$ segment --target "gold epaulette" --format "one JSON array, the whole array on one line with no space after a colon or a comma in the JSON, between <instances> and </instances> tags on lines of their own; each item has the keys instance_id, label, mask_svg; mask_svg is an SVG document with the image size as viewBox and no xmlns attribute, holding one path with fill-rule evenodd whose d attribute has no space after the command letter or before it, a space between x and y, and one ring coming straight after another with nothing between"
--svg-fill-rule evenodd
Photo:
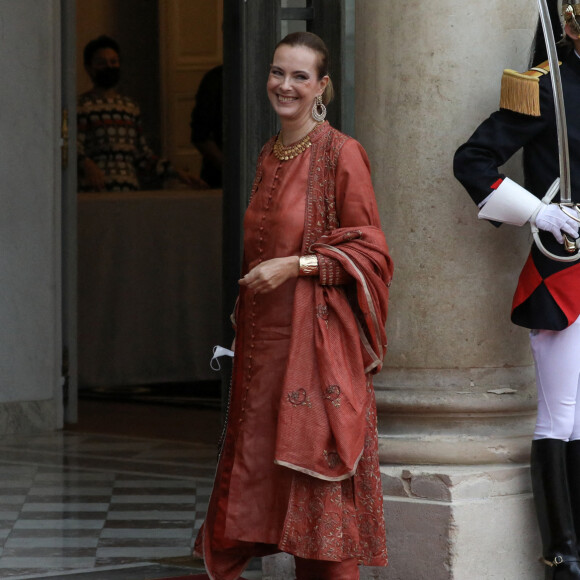
<instances>
[{"instance_id":1,"label":"gold epaulette","mask_svg":"<svg viewBox=\"0 0 580 580\"><path fill-rule=\"evenodd\" d=\"M548 61L546 61L524 73L519 73L513 70L507 69L503 73L501 85L500 108L507 109L520 113L533 116L540 116L539 78L549 73L550 69Z\"/></svg>"}]
</instances>

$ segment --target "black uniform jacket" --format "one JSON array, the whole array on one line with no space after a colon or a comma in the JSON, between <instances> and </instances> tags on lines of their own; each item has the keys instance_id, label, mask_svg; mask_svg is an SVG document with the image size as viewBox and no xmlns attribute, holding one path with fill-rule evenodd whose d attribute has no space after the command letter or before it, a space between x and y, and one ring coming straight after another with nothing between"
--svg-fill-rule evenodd
<instances>
[{"instance_id":1,"label":"black uniform jacket","mask_svg":"<svg viewBox=\"0 0 580 580\"><path fill-rule=\"evenodd\" d=\"M498 169L523 146L525 188L539 198L543 197L550 186L559 175L559 160L554 102L550 74L539 78L541 116L537 117L502 109L494 113L480 125L468 141L457 150L454 160L454 173L476 203L482 202L492 191L492 185L505 176ZM528 328L562 330L574 322L580 313L580 262L558 262L545 257L534 245L520 276L512 307L512 322ZM573 51L560 68L564 95L569 144L572 197L574 202L580 202L580 59ZM550 233L542 232L542 243L555 254L567 255Z\"/></svg>"}]
</instances>

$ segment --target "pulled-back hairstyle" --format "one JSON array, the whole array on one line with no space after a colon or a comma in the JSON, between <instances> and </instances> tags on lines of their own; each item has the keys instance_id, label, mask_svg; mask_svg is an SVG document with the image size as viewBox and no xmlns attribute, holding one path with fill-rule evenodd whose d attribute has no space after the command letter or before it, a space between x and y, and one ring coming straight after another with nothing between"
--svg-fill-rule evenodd
<instances>
[{"instance_id":1,"label":"pulled-back hairstyle","mask_svg":"<svg viewBox=\"0 0 580 580\"><path fill-rule=\"evenodd\" d=\"M290 47L302 46L308 48L313 51L318 55L317 64L318 80L329 74L329 52L323 40L315 34L310 32L299 31L288 34L276 45L274 52L282 45L292 46ZM334 93L331 79L329 77L329 81L322 95L323 104L327 105L332 100Z\"/></svg>"},{"instance_id":2,"label":"pulled-back hairstyle","mask_svg":"<svg viewBox=\"0 0 580 580\"><path fill-rule=\"evenodd\" d=\"M96 52L101 49L108 48L114 50L120 58L120 51L119 44L112 38L106 35L102 35L88 42L83 51L83 62L85 66L91 66L93 58Z\"/></svg>"}]
</instances>

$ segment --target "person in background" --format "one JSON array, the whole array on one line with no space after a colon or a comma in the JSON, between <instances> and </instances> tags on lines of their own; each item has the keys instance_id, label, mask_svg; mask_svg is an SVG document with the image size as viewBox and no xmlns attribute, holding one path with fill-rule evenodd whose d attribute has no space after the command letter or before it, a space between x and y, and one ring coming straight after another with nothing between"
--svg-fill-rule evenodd
<instances>
[{"instance_id":1,"label":"person in background","mask_svg":"<svg viewBox=\"0 0 580 580\"><path fill-rule=\"evenodd\" d=\"M132 191L141 189L142 180L163 180L176 178L194 189L205 185L199 178L172 167L169 161L160 158L149 148L144 136L140 109L137 103L129 97L119 94L117 87L120 79L121 67L120 49L118 43L110 37L103 35L87 43L84 49L83 58L85 69L93 84L92 89L80 96L77 105L77 147L79 178L79 192Z\"/></svg>"},{"instance_id":2,"label":"person in background","mask_svg":"<svg viewBox=\"0 0 580 580\"><path fill-rule=\"evenodd\" d=\"M535 363L538 397L538 413L531 448L531 471L534 500L542 541L546 580L580 580L580 261L562 262L544 255L535 244L520 274L512 305L512 322L530 329L530 344ZM523 74L505 71L502 83L500 110L494 112L456 152L454 162L455 175L479 207L479 218L522 226L528 222L537 227L544 247L557 256L566 256L563 246L565 241L573 246L578 234L580 213L573 207L560 207L558 203L543 203L541 199L560 173L555 106L544 37L539 24L530 71ZM570 158L571 196L574 204L580 201L580 3L560 5L560 0L550 0L549 7L555 38L560 38L559 49L560 70L566 110ZM500 167L521 148L524 154L524 187L519 185L500 172ZM561 8L565 9L565 36L560 25Z\"/></svg>"},{"instance_id":3,"label":"person in background","mask_svg":"<svg viewBox=\"0 0 580 580\"><path fill-rule=\"evenodd\" d=\"M222 111L223 65L219 65L206 73L201 82L196 97L196 103L191 115L191 141L203 156L202 165L200 176L210 187L218 189L222 187L222 166L223 162L222 147L222 126L223 118Z\"/></svg>"},{"instance_id":4,"label":"person in background","mask_svg":"<svg viewBox=\"0 0 580 580\"><path fill-rule=\"evenodd\" d=\"M251 198L244 219L244 257L234 321L236 336L228 418L214 485L205 522L197 537L194 555L202 555L210 578L237 580L251 558L282 551L294 555L297 579L358 580L358 565L387 566L387 558L382 486L379 468L376 410L372 376L381 369L386 347L385 327L393 265L381 227L366 153L359 143L331 127L324 119L332 91L328 70L328 50L321 39L310 32L295 32L283 38L274 51L266 92L282 126L279 134L268 141L259 156Z\"/></svg>"}]
</instances>

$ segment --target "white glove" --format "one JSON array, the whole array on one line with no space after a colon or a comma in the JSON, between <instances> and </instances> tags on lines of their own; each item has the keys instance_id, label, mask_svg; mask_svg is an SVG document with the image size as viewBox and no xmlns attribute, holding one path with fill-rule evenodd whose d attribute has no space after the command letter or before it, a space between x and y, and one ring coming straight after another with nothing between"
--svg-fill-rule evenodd
<instances>
[{"instance_id":1,"label":"white glove","mask_svg":"<svg viewBox=\"0 0 580 580\"><path fill-rule=\"evenodd\" d=\"M578 238L579 223L571 218L556 204L543 204L535 216L530 219L539 229L550 232L560 244L564 244L563 232L573 238ZM566 211L570 213L574 212L580 217L575 208L567 208Z\"/></svg>"}]
</instances>

